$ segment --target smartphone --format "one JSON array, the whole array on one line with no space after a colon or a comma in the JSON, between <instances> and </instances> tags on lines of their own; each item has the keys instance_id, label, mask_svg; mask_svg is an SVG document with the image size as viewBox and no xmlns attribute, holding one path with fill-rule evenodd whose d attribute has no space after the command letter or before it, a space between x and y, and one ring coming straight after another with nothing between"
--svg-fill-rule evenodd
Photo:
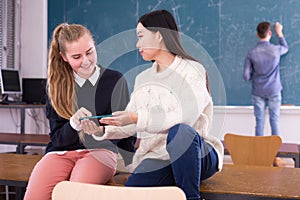
<instances>
[{"instance_id":1,"label":"smartphone","mask_svg":"<svg viewBox=\"0 0 300 200\"><path fill-rule=\"evenodd\" d=\"M83 117L79 118L80 122L82 120L89 119L90 120L95 119L99 119L107 117L111 117L114 115L110 114L106 114L108 115L104 115L92 116Z\"/></svg>"}]
</instances>

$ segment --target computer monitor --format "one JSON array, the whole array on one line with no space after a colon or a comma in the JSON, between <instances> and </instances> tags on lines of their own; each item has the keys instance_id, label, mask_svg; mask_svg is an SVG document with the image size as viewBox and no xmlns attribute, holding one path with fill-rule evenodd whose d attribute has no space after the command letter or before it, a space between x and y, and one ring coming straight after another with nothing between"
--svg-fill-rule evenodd
<instances>
[{"instance_id":1,"label":"computer monitor","mask_svg":"<svg viewBox=\"0 0 300 200\"><path fill-rule=\"evenodd\" d=\"M0 72L1 80L1 90L2 94L22 94L22 90L20 82L19 70L13 69L1 69L1 74Z\"/></svg>"},{"instance_id":2,"label":"computer monitor","mask_svg":"<svg viewBox=\"0 0 300 200\"><path fill-rule=\"evenodd\" d=\"M22 98L22 102L25 102L29 104L45 104L46 102L46 87L47 79L43 78L23 78L22 81L22 89L23 93Z\"/></svg>"}]
</instances>

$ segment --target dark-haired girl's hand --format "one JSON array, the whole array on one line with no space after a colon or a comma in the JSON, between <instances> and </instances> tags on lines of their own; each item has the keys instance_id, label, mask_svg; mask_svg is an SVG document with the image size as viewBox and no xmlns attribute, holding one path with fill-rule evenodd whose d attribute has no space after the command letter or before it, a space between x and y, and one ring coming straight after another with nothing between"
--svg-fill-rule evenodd
<instances>
[{"instance_id":1,"label":"dark-haired girl's hand","mask_svg":"<svg viewBox=\"0 0 300 200\"><path fill-rule=\"evenodd\" d=\"M125 125L137 123L138 116L137 114L133 112L123 111L119 111L112 113L113 117L106 117L99 120L102 123L115 126L125 126Z\"/></svg>"}]
</instances>

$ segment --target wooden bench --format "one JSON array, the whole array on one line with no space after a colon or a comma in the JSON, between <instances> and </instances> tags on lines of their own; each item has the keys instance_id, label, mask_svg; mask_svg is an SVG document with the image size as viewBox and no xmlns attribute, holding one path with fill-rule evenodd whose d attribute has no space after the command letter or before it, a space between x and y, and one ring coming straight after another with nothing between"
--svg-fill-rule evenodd
<instances>
[{"instance_id":1,"label":"wooden bench","mask_svg":"<svg viewBox=\"0 0 300 200\"><path fill-rule=\"evenodd\" d=\"M21 154L24 153L24 149L27 145L36 146L45 146L49 143L50 139L49 135L47 134L28 134L24 133L20 134L16 133L0 133L0 144L6 144L17 145L17 147L16 152Z\"/></svg>"},{"instance_id":2,"label":"wooden bench","mask_svg":"<svg viewBox=\"0 0 300 200\"><path fill-rule=\"evenodd\" d=\"M277 157L293 158L292 159L294 160L294 164L296 168L300 168L300 145L293 143L282 143L282 144L279 150L278 149ZM230 155L228 150L226 146L224 141L222 141L224 148L224 154L226 155Z\"/></svg>"}]
</instances>

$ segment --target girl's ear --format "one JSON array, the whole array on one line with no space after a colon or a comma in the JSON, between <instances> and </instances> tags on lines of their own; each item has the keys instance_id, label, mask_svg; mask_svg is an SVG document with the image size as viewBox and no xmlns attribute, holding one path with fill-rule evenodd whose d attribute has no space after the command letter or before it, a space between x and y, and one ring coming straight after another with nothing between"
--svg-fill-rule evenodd
<instances>
[{"instance_id":1,"label":"girl's ear","mask_svg":"<svg viewBox=\"0 0 300 200\"><path fill-rule=\"evenodd\" d=\"M68 62L67 58L65 56L61 51L60 54L62 58L65 62Z\"/></svg>"},{"instance_id":2,"label":"girl's ear","mask_svg":"<svg viewBox=\"0 0 300 200\"><path fill-rule=\"evenodd\" d=\"M157 38L160 43L163 42L163 37L159 31L157 31L156 35L157 33Z\"/></svg>"}]
</instances>

